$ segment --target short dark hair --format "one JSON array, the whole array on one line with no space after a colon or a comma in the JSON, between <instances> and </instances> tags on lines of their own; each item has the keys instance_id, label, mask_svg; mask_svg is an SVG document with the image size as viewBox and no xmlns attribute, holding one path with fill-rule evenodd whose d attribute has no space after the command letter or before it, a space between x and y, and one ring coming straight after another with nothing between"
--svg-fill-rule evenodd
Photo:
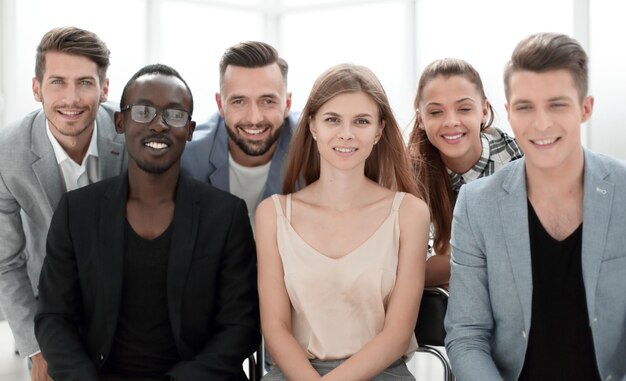
<instances>
[{"instance_id":1,"label":"short dark hair","mask_svg":"<svg viewBox=\"0 0 626 381\"><path fill-rule=\"evenodd\" d=\"M110 52L106 45L95 33L75 27L68 26L53 29L46 33L42 38L37 48L35 70L36 77L41 83L45 69L45 56L47 52L60 52L85 57L97 64L99 77L101 84L105 80L107 70L110 64Z\"/></svg>"},{"instance_id":2,"label":"short dark hair","mask_svg":"<svg viewBox=\"0 0 626 381\"><path fill-rule=\"evenodd\" d=\"M272 46L264 42L256 41L245 41L228 48L224 53L220 61L220 87L222 86L226 68L230 65L251 68L258 68L277 63L280 69L285 85L287 84L288 69L288 65L286 61L280 57L276 49Z\"/></svg>"},{"instance_id":3,"label":"short dark hair","mask_svg":"<svg viewBox=\"0 0 626 381\"><path fill-rule=\"evenodd\" d=\"M571 74L581 100L588 94L588 57L584 50L577 40L564 34L550 33L537 33L529 36L520 41L512 53L511 60L507 63L504 73L504 81L505 93L508 101L510 94L510 80L513 73L519 71L543 72L551 70L565 69Z\"/></svg>"},{"instance_id":4,"label":"short dark hair","mask_svg":"<svg viewBox=\"0 0 626 381\"><path fill-rule=\"evenodd\" d=\"M127 104L126 100L127 92L130 87L140 77L149 74L158 74L166 76L172 76L177 78L181 80L184 84L189 94L191 102L191 108L189 111L190 118L193 113L193 96L190 88L187 83L177 71L171 67L166 65L156 63L158 64L153 64L147 65L142 68L133 75L126 84L123 90L120 101L120 108L122 108Z\"/></svg>"}]
</instances>

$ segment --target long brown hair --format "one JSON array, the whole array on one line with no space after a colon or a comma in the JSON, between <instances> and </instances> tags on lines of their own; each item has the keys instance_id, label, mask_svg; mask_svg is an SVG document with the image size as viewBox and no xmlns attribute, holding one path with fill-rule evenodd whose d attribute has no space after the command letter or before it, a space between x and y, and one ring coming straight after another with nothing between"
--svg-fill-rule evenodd
<instances>
[{"instance_id":1,"label":"long brown hair","mask_svg":"<svg viewBox=\"0 0 626 381\"><path fill-rule=\"evenodd\" d=\"M309 128L310 121L324 104L337 95L350 92L363 92L370 96L377 105L380 119L386 124L378 143L374 145L372 151L365 164L365 176L381 185L393 190L408 192L423 198L422 189L414 181L401 132L395 119L385 92L382 86L372 71L366 67L350 64L341 64L332 67L324 72L315 82L301 116L295 133L292 139L288 155L283 187L284 193L290 193L319 179L320 173L320 155Z\"/></svg>"},{"instance_id":2,"label":"long brown hair","mask_svg":"<svg viewBox=\"0 0 626 381\"><path fill-rule=\"evenodd\" d=\"M440 152L429 140L424 129L420 128L421 119L416 116L408 147L416 181L424 185L434 230L434 249L436 253L448 253L450 248L452 213L455 199L447 169L441 158ZM424 70L421 75L414 103L415 110L419 109L425 86L440 75L446 78L453 76L462 76L475 85L483 101L487 100L479 73L467 62L459 59L445 58L431 62ZM494 112L492 107L489 103L489 113L487 122L481 125L481 131L491 126L494 120Z\"/></svg>"}]
</instances>

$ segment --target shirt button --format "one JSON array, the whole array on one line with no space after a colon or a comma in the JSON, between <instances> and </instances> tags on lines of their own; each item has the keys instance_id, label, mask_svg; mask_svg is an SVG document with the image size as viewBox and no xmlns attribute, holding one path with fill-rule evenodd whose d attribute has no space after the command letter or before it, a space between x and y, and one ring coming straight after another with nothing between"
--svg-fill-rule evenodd
<instances>
[{"instance_id":1,"label":"shirt button","mask_svg":"<svg viewBox=\"0 0 626 381\"><path fill-rule=\"evenodd\" d=\"M597 323L598 320L597 317L594 317L592 322L595 323Z\"/></svg>"},{"instance_id":2,"label":"shirt button","mask_svg":"<svg viewBox=\"0 0 626 381\"><path fill-rule=\"evenodd\" d=\"M522 335L525 340L527 337L527 335L524 329L522 332Z\"/></svg>"},{"instance_id":3,"label":"shirt button","mask_svg":"<svg viewBox=\"0 0 626 381\"><path fill-rule=\"evenodd\" d=\"M610 375L606 377L605 381L611 381L612 380L612 376Z\"/></svg>"}]
</instances>

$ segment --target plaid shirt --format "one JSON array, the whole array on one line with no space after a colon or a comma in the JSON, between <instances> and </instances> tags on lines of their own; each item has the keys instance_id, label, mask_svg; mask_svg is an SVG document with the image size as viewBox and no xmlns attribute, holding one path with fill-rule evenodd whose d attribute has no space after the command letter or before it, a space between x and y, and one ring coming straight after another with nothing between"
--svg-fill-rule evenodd
<instances>
[{"instance_id":1,"label":"plaid shirt","mask_svg":"<svg viewBox=\"0 0 626 381\"><path fill-rule=\"evenodd\" d=\"M503 166L511 161L521 158L523 154L520 149L514 138L494 127L490 127L481 132L482 152L481 156L477 163L469 170L463 174L458 174L448 169L453 190L456 196L462 185L470 182L479 178L491 175Z\"/></svg>"}]
</instances>

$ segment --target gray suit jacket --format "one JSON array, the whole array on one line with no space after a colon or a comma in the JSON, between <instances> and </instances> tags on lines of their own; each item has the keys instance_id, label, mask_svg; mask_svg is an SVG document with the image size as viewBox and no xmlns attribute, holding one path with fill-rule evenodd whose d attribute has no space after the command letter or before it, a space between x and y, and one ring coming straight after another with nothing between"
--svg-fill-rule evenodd
<instances>
[{"instance_id":1,"label":"gray suit jacket","mask_svg":"<svg viewBox=\"0 0 626 381\"><path fill-rule=\"evenodd\" d=\"M36 299L39 276L45 254L45 244L51 217L65 189L62 175L57 163L53 148L46 134L46 118L42 109L27 115L22 119L0 129L0 305L15 337L17 349L23 357L40 350L34 335L34 318L36 311ZM97 115L98 134L97 138L100 176L105 178L120 174L127 165L123 136L115 133L113 115L114 110L111 106L102 104L99 108Z\"/></svg>"},{"instance_id":2,"label":"gray suit jacket","mask_svg":"<svg viewBox=\"0 0 626 381\"><path fill-rule=\"evenodd\" d=\"M181 164L183 172L201 181L206 182L219 189L230 192L229 185L228 133L224 122L219 113L215 113L206 123L197 126L194 132L193 140L186 145ZM276 193L282 194L282 186L286 157L292 135L297 125L299 114L291 112L285 120L277 144L277 148L273 155L263 197L266 198Z\"/></svg>"},{"instance_id":3,"label":"gray suit jacket","mask_svg":"<svg viewBox=\"0 0 626 381\"><path fill-rule=\"evenodd\" d=\"M517 380L523 366L530 327L533 289L528 224L527 200L524 158L507 165L495 174L462 187L455 207L452 229L452 270L449 305L445 321L447 333L446 347L456 377L460 380ZM603 380L626 380L626 166L616 160L584 150L584 183L582 257L582 268L588 311L599 374Z\"/></svg>"}]
</instances>

